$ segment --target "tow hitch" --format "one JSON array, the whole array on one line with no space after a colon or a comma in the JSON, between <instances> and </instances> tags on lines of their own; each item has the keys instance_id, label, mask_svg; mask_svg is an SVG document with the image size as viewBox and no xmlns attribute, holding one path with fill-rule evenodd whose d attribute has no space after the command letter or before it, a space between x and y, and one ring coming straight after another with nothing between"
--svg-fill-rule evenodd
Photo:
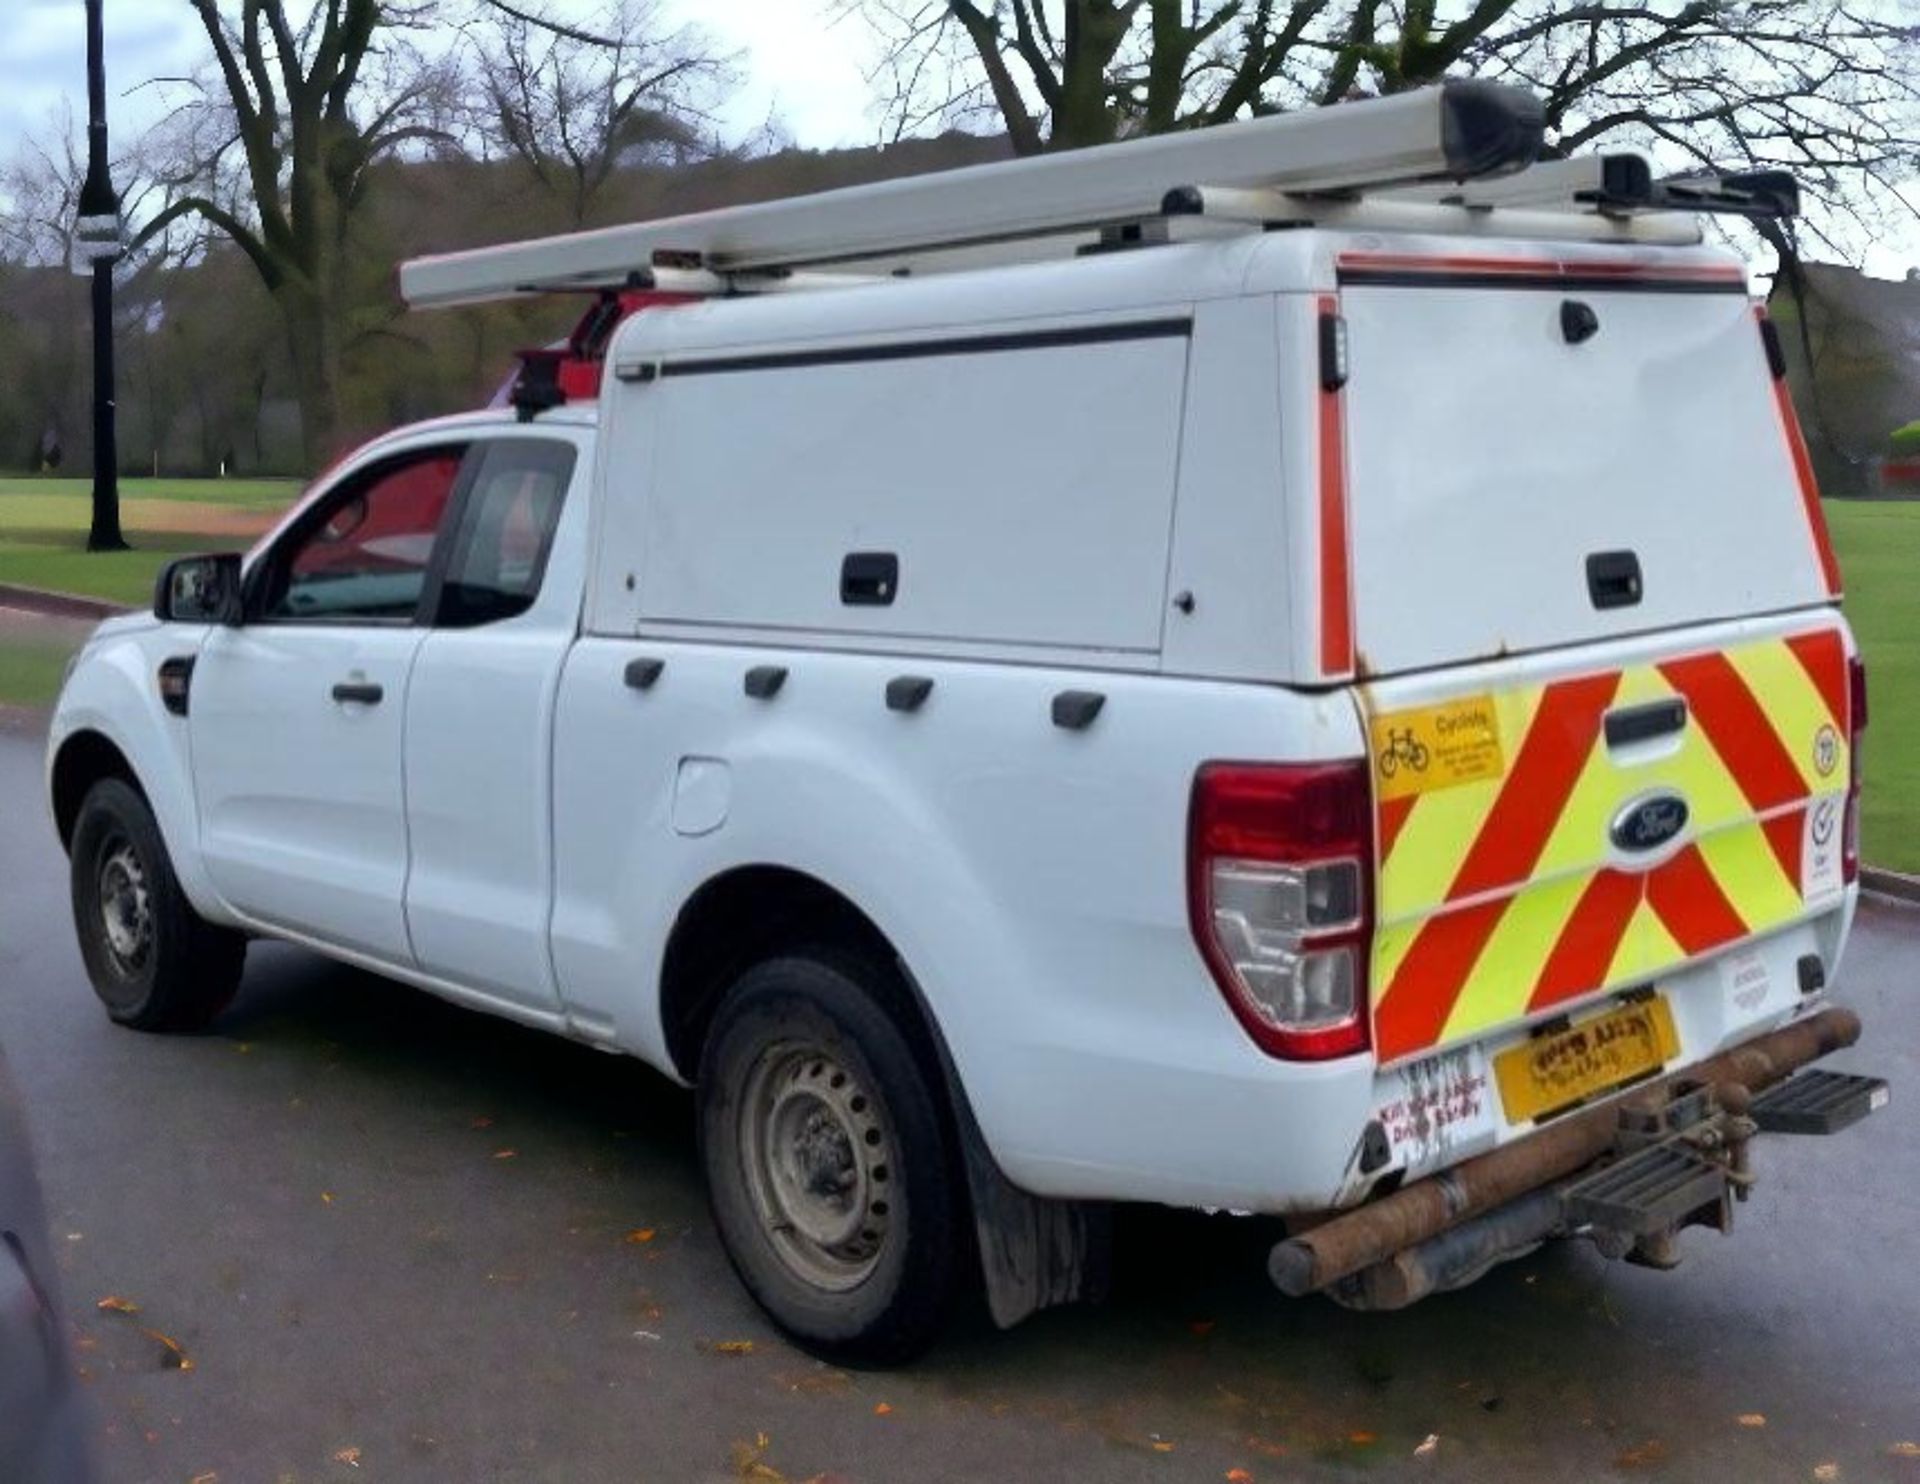
<instances>
[{"instance_id":1,"label":"tow hitch","mask_svg":"<svg viewBox=\"0 0 1920 1484\"><path fill-rule=\"evenodd\" d=\"M1614 1105L1577 1112L1531 1136L1339 1216L1275 1246L1269 1272L1282 1291L1295 1295L1322 1290L1349 1307L1399 1309L1429 1294L1472 1282L1493 1266L1532 1250L1551 1235L1587 1234L1605 1255L1665 1269L1677 1263L1677 1233L1694 1224L1730 1231L1734 1201L1745 1199L1753 1183L1747 1148L1756 1132L1831 1134L1886 1105L1889 1088L1882 1079L1802 1067L1858 1039L1859 1021L1849 1010L1828 1009L1628 1096Z\"/></svg>"}]
</instances>

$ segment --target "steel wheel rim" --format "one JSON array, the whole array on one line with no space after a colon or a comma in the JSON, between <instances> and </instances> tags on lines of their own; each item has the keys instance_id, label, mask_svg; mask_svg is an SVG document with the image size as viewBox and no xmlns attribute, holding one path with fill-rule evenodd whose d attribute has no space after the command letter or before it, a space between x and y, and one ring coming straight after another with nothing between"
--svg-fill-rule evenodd
<instances>
[{"instance_id":1,"label":"steel wheel rim","mask_svg":"<svg viewBox=\"0 0 1920 1484\"><path fill-rule=\"evenodd\" d=\"M740 1106L739 1135L741 1162L753 1211L776 1254L794 1275L817 1289L846 1292L868 1279L880 1263L897 1215L890 1133L880 1104L845 1064L817 1046L785 1043L764 1049L749 1072Z\"/></svg>"},{"instance_id":2,"label":"steel wheel rim","mask_svg":"<svg viewBox=\"0 0 1920 1484\"><path fill-rule=\"evenodd\" d=\"M126 978L136 977L151 955L154 931L151 890L145 866L131 842L123 840L114 841L103 857L98 874L98 904L104 946L116 972Z\"/></svg>"}]
</instances>

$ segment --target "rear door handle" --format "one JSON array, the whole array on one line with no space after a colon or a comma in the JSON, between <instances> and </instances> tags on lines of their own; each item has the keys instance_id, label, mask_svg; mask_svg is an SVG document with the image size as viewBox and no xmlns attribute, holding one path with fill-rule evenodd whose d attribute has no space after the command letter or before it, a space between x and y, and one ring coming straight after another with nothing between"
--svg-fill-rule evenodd
<instances>
[{"instance_id":1,"label":"rear door handle","mask_svg":"<svg viewBox=\"0 0 1920 1484\"><path fill-rule=\"evenodd\" d=\"M1608 749L1617 749L1667 736L1682 731L1689 720L1687 704L1683 698L1674 697L1610 710L1604 717L1604 732Z\"/></svg>"},{"instance_id":2,"label":"rear door handle","mask_svg":"<svg viewBox=\"0 0 1920 1484\"><path fill-rule=\"evenodd\" d=\"M335 703L373 705L380 703L384 695L384 689L380 684L365 682L340 682L332 686L331 695Z\"/></svg>"}]
</instances>

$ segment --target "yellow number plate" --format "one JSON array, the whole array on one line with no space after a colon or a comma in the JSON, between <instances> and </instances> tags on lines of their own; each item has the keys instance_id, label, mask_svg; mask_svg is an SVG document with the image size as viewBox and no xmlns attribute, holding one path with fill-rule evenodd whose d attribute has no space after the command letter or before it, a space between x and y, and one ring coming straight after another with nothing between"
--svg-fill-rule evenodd
<instances>
[{"instance_id":1,"label":"yellow number plate","mask_svg":"<svg viewBox=\"0 0 1920 1484\"><path fill-rule=\"evenodd\" d=\"M1495 1076L1508 1121L1521 1122L1599 1094L1658 1069L1678 1054L1679 1042L1668 1003L1655 995L1500 1052L1494 1059Z\"/></svg>"}]
</instances>

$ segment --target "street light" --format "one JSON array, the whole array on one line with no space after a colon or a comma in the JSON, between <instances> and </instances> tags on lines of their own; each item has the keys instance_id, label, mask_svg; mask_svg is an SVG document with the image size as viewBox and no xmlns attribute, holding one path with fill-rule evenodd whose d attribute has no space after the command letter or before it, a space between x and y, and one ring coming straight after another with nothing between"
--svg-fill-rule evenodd
<instances>
[{"instance_id":1,"label":"street light","mask_svg":"<svg viewBox=\"0 0 1920 1484\"><path fill-rule=\"evenodd\" d=\"M86 0L89 116L89 169L78 200L72 266L76 273L92 273L92 332L94 382L93 437L94 474L91 522L87 545L89 551L128 549L119 524L112 323L113 269L125 246L119 199L110 179L105 98L101 0Z\"/></svg>"}]
</instances>

